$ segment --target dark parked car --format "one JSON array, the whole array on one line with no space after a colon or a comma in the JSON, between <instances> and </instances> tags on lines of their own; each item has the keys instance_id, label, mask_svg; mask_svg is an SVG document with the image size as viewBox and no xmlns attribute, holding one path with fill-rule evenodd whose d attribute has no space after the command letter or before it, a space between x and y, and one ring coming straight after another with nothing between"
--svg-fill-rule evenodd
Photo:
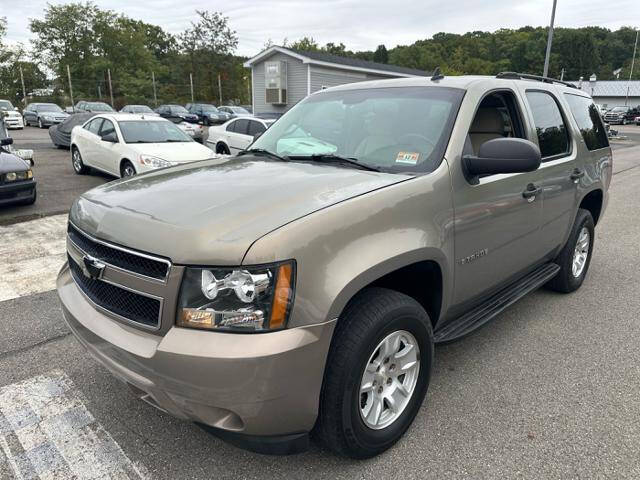
<instances>
[{"instance_id":1,"label":"dark parked car","mask_svg":"<svg viewBox=\"0 0 640 480\"><path fill-rule=\"evenodd\" d=\"M123 113L141 114L153 116L158 116L158 114L147 105L126 105L119 111Z\"/></svg>"},{"instance_id":2,"label":"dark parked car","mask_svg":"<svg viewBox=\"0 0 640 480\"><path fill-rule=\"evenodd\" d=\"M640 107L620 106L615 106L604 114L604 121L610 124L619 124L626 125L635 121L636 117L640 115Z\"/></svg>"},{"instance_id":3,"label":"dark parked car","mask_svg":"<svg viewBox=\"0 0 640 480\"><path fill-rule=\"evenodd\" d=\"M158 107L156 111L161 117L166 118L176 123L180 123L181 121L185 121L191 123L198 123L199 119L197 115L191 113L184 107L180 105L174 104L166 104Z\"/></svg>"},{"instance_id":4,"label":"dark parked car","mask_svg":"<svg viewBox=\"0 0 640 480\"><path fill-rule=\"evenodd\" d=\"M26 106L23 112L24 126L36 125L40 128L43 128L63 122L69 115L65 112L57 104L51 103L31 103Z\"/></svg>"},{"instance_id":5,"label":"dark parked car","mask_svg":"<svg viewBox=\"0 0 640 480\"><path fill-rule=\"evenodd\" d=\"M246 109L240 106L222 106L218 108L222 112L228 113L231 119L239 116L249 116L253 115Z\"/></svg>"},{"instance_id":6,"label":"dark parked car","mask_svg":"<svg viewBox=\"0 0 640 480\"><path fill-rule=\"evenodd\" d=\"M23 204L28 205L33 204L36 200L37 195L35 182L30 165L23 159L15 155L7 148L13 143L13 139L7 136L4 123L0 120L0 205L15 204Z\"/></svg>"},{"instance_id":7,"label":"dark parked car","mask_svg":"<svg viewBox=\"0 0 640 480\"><path fill-rule=\"evenodd\" d=\"M227 121L231 118L230 114L221 111L212 104L200 103L192 103L186 105L187 112L197 115L200 122L201 122L206 126L223 123Z\"/></svg>"},{"instance_id":8,"label":"dark parked car","mask_svg":"<svg viewBox=\"0 0 640 480\"><path fill-rule=\"evenodd\" d=\"M79 101L74 108L74 112L92 112L99 113L112 112L116 112L109 104L102 102L97 102Z\"/></svg>"}]
</instances>

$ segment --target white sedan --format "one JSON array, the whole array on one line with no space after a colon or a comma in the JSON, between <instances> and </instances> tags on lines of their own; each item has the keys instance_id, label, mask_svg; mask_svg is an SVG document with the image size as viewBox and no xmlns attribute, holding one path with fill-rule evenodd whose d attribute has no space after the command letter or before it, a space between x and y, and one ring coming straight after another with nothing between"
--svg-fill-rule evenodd
<instances>
[{"instance_id":1,"label":"white sedan","mask_svg":"<svg viewBox=\"0 0 640 480\"><path fill-rule=\"evenodd\" d=\"M208 148L194 141L174 124L166 119L133 114L113 113L94 116L84 124L74 127L71 134L71 153L73 168L77 174L82 174L93 168L118 177L126 177L159 168L172 166L189 162L215 158L213 152Z\"/></svg>"},{"instance_id":2,"label":"white sedan","mask_svg":"<svg viewBox=\"0 0 640 480\"><path fill-rule=\"evenodd\" d=\"M221 125L209 127L208 137L205 143L210 148L219 154L234 154L247 148L253 141L256 135L263 133L275 120L269 119L266 120L253 117L239 117L228 121Z\"/></svg>"}]
</instances>

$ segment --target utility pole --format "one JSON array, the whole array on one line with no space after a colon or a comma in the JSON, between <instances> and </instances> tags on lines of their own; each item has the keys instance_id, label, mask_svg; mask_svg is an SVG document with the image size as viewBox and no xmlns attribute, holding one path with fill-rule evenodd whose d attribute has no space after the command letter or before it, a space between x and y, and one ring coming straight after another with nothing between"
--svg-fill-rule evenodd
<instances>
[{"instance_id":1,"label":"utility pole","mask_svg":"<svg viewBox=\"0 0 640 480\"><path fill-rule=\"evenodd\" d=\"M24 80L23 71L22 67L20 64L19 69L21 80L23 95L23 105L26 105L26 92Z\"/></svg>"},{"instance_id":2,"label":"utility pole","mask_svg":"<svg viewBox=\"0 0 640 480\"><path fill-rule=\"evenodd\" d=\"M70 71L69 65L67 63L66 70L67 68L68 81L69 85L70 95L72 106L72 110L75 114L75 105L73 97L73 93L72 86Z\"/></svg>"},{"instance_id":3,"label":"utility pole","mask_svg":"<svg viewBox=\"0 0 640 480\"><path fill-rule=\"evenodd\" d=\"M553 0L553 5L550 25L548 33L548 36L546 52L544 67L543 76L546 77L548 76L549 65L551 49L553 36L555 15L556 9L557 0Z\"/></svg>"},{"instance_id":4,"label":"utility pole","mask_svg":"<svg viewBox=\"0 0 640 480\"><path fill-rule=\"evenodd\" d=\"M157 107L157 95L156 90L155 75L153 71L152 72L152 82L153 88L154 102L154 106Z\"/></svg>"},{"instance_id":5,"label":"utility pole","mask_svg":"<svg viewBox=\"0 0 640 480\"><path fill-rule=\"evenodd\" d=\"M221 81L221 77L219 73L218 76L218 85L219 93L220 105L222 105L222 94Z\"/></svg>"},{"instance_id":6,"label":"utility pole","mask_svg":"<svg viewBox=\"0 0 640 480\"><path fill-rule=\"evenodd\" d=\"M244 78L244 79L247 83L247 87L248 101L250 103L252 103L250 87L251 87L249 79L246 75Z\"/></svg>"},{"instance_id":7,"label":"utility pole","mask_svg":"<svg viewBox=\"0 0 640 480\"><path fill-rule=\"evenodd\" d=\"M102 100L101 89L101 87L99 83L97 87L98 91L98 96L100 101Z\"/></svg>"},{"instance_id":8,"label":"utility pole","mask_svg":"<svg viewBox=\"0 0 640 480\"><path fill-rule=\"evenodd\" d=\"M636 31L636 36L633 54L631 66L631 69L629 77L629 83L627 87L627 91L625 101L625 106L627 105L629 97L631 83L634 67L637 48L638 41L638 37L640 33L640 29Z\"/></svg>"},{"instance_id":9,"label":"utility pole","mask_svg":"<svg viewBox=\"0 0 640 480\"><path fill-rule=\"evenodd\" d=\"M111 106L115 108L114 105L113 93L111 75L110 70L109 68L107 72L108 74L109 90L110 92Z\"/></svg>"},{"instance_id":10,"label":"utility pole","mask_svg":"<svg viewBox=\"0 0 640 480\"><path fill-rule=\"evenodd\" d=\"M194 103L194 98L193 81L193 77L191 72L190 75L190 81L191 99L192 103Z\"/></svg>"},{"instance_id":11,"label":"utility pole","mask_svg":"<svg viewBox=\"0 0 640 480\"><path fill-rule=\"evenodd\" d=\"M561 71L561 73L560 80L563 81L565 72L565 68L563 67Z\"/></svg>"}]
</instances>

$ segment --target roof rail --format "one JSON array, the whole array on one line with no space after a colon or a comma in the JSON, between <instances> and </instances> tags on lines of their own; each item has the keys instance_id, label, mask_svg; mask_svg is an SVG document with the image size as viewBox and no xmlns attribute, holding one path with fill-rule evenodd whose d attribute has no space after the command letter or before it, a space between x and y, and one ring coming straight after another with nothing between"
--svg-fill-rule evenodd
<instances>
[{"instance_id":1,"label":"roof rail","mask_svg":"<svg viewBox=\"0 0 640 480\"><path fill-rule=\"evenodd\" d=\"M496 75L496 78L509 79L519 79L534 80L552 84L554 83L561 84L568 87L572 88L577 89L578 87L571 83L549 77L513 72L501 72Z\"/></svg>"}]
</instances>

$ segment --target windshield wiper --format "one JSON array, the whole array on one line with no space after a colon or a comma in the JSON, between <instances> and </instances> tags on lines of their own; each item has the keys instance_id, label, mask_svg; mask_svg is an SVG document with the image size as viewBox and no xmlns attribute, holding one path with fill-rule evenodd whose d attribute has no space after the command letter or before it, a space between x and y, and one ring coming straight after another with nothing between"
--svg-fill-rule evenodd
<instances>
[{"instance_id":1,"label":"windshield wiper","mask_svg":"<svg viewBox=\"0 0 640 480\"><path fill-rule=\"evenodd\" d=\"M260 148L249 149L240 151L236 156L248 155L246 154L262 155L270 157L280 161L289 161L289 157L284 157L276 154L268 150Z\"/></svg>"},{"instance_id":2,"label":"windshield wiper","mask_svg":"<svg viewBox=\"0 0 640 480\"><path fill-rule=\"evenodd\" d=\"M362 169L364 170L380 172L381 170L377 167L372 166L361 163L354 157L345 157L333 154L313 154L309 155L291 155L288 157L292 160L309 160L318 162L335 163L339 163Z\"/></svg>"}]
</instances>

